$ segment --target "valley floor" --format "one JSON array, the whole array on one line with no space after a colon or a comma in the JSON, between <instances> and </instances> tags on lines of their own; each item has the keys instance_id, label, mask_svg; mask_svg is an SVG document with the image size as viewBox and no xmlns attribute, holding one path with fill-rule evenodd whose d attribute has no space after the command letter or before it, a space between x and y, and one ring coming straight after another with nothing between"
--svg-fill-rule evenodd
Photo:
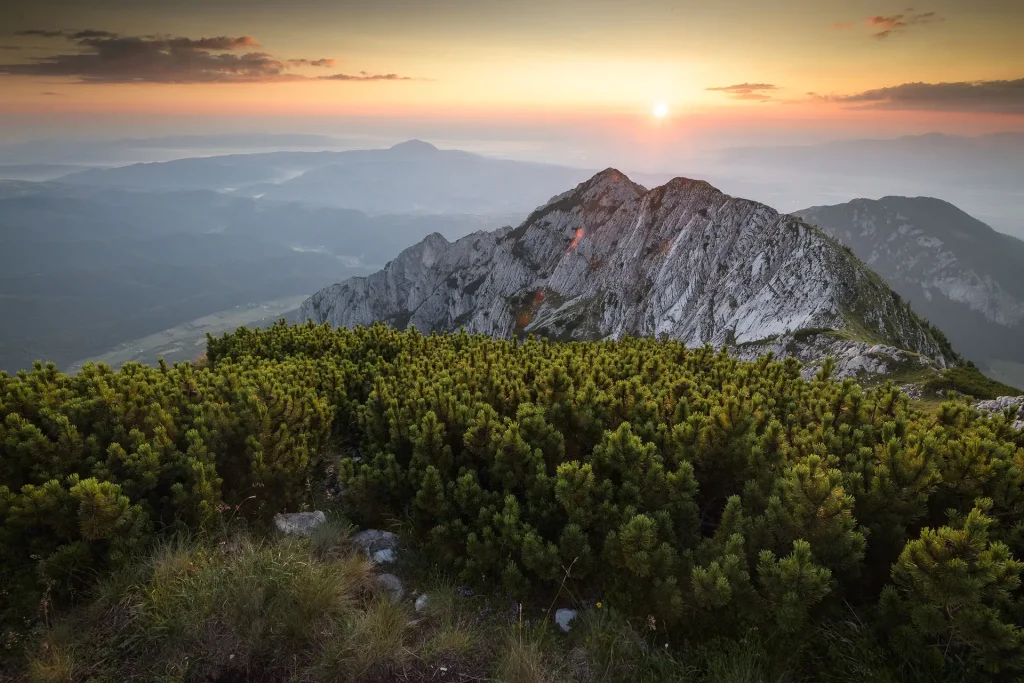
<instances>
[{"instance_id":1,"label":"valley floor","mask_svg":"<svg viewBox=\"0 0 1024 683\"><path fill-rule=\"evenodd\" d=\"M141 338L123 343L105 353L75 362L65 371L76 374L86 362L105 363L115 369L127 362L134 361L154 365L160 357L169 363L195 359L205 353L207 333L217 336L225 332L233 331L241 326L258 327L269 325L281 318L286 318L295 313L308 295L297 295L263 302L243 305L201 317Z\"/></svg>"}]
</instances>

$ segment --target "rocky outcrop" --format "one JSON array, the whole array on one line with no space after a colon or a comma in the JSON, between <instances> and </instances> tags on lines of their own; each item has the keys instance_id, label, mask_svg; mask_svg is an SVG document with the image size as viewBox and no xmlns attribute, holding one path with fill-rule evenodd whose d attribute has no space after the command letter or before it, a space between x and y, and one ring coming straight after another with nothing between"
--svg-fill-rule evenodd
<instances>
[{"instance_id":1,"label":"rocky outcrop","mask_svg":"<svg viewBox=\"0 0 1024 683\"><path fill-rule=\"evenodd\" d=\"M747 344L734 350L735 355L744 360L752 361L769 351L779 358L793 357L803 363L801 374L806 380L816 375L825 359L831 357L835 362L834 377L841 379L846 377L859 378L894 374L911 371L934 371L937 376L941 365L927 356L889 345L873 343L838 337L829 333L789 335L757 343Z\"/></svg>"},{"instance_id":2,"label":"rocky outcrop","mask_svg":"<svg viewBox=\"0 0 1024 683\"><path fill-rule=\"evenodd\" d=\"M704 182L679 178L650 191L610 168L535 210L520 227L474 233L451 244L437 233L405 251L382 270L366 278L353 278L316 293L301 306L300 317L347 327L384 321L402 329L411 325L424 332L460 329L506 338L531 333L562 339L601 339L660 334L694 345L709 344L736 348L788 339L800 331L840 331L867 344L864 350L883 343L926 357L939 368L951 363L952 355L882 280L819 230L761 204L728 196ZM793 355L793 344L785 343L778 355Z\"/></svg>"},{"instance_id":3,"label":"rocky outcrop","mask_svg":"<svg viewBox=\"0 0 1024 683\"><path fill-rule=\"evenodd\" d=\"M1024 396L1002 396L995 399L980 401L975 404L976 408L983 412L993 414L1001 414L1008 411L1011 417L1013 427L1017 429L1024 429Z\"/></svg>"}]
</instances>

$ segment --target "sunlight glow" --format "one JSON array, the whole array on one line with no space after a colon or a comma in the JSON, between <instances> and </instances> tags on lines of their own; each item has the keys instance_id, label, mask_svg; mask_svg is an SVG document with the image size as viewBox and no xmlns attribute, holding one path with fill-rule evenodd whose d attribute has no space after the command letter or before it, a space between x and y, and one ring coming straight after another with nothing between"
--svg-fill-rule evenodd
<instances>
[{"instance_id":1,"label":"sunlight glow","mask_svg":"<svg viewBox=\"0 0 1024 683\"><path fill-rule=\"evenodd\" d=\"M652 113L654 117L659 119L664 118L668 115L669 111L668 105L664 103L656 103L653 108Z\"/></svg>"}]
</instances>

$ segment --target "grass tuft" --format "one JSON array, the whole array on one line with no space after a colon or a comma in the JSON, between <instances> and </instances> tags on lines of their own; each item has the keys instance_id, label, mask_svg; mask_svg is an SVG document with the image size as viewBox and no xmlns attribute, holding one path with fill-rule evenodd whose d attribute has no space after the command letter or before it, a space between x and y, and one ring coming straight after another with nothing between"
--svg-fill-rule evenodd
<instances>
[{"instance_id":1,"label":"grass tuft","mask_svg":"<svg viewBox=\"0 0 1024 683\"><path fill-rule=\"evenodd\" d=\"M51 638L43 642L39 653L30 658L27 670L27 678L30 683L74 683L78 678L79 666L73 651L71 648L57 644Z\"/></svg>"},{"instance_id":2,"label":"grass tuft","mask_svg":"<svg viewBox=\"0 0 1024 683\"><path fill-rule=\"evenodd\" d=\"M497 665L494 680L498 683L558 683L564 679L554 671L547 664L541 639L534 637L525 629L517 626L511 629L506 638Z\"/></svg>"},{"instance_id":3,"label":"grass tuft","mask_svg":"<svg viewBox=\"0 0 1024 683\"><path fill-rule=\"evenodd\" d=\"M320 667L323 680L332 682L373 680L401 670L412 659L412 653L406 643L410 625L409 615L404 605L391 602L386 596L379 595L370 602L366 609L357 613L347 626L345 637L328 643L323 650Z\"/></svg>"}]
</instances>

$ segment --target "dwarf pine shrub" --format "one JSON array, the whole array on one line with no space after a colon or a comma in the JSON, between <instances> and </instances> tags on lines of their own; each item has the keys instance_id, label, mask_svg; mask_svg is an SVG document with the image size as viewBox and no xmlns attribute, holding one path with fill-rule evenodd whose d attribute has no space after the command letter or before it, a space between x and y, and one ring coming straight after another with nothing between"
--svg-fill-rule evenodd
<instances>
[{"instance_id":1,"label":"dwarf pine shrub","mask_svg":"<svg viewBox=\"0 0 1024 683\"><path fill-rule=\"evenodd\" d=\"M1019 558L1024 557L1024 436L1000 416L983 416L964 403L946 402L933 416L917 411L892 383L869 389L824 373L805 381L796 360L741 362L721 352L650 339L591 342L508 341L464 334L425 335L378 326L348 330L279 324L268 330L241 330L209 341L206 367L88 366L73 377L41 364L15 377L0 374L0 566L15 595L62 585L67 590L170 528L209 529L231 514L257 520L308 502L311 483L336 464L346 507L364 525L399 519L427 555L466 583L500 588L516 596L557 591L565 582L635 618L664 625L680 643L769 632L777 648L798 647L852 611L867 624L866 641L911 643L892 652L919 667L957 665L994 676L1024 672Z\"/></svg>"}]
</instances>

